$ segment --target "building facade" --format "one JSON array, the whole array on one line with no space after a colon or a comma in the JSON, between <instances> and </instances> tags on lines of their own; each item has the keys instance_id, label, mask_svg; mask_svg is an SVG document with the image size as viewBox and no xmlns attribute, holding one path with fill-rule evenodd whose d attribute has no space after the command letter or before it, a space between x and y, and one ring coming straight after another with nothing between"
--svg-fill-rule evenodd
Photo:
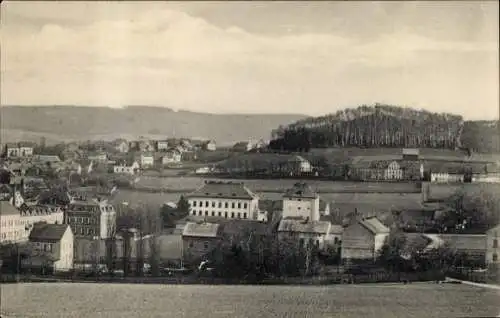
<instances>
[{"instance_id":1,"label":"building facade","mask_svg":"<svg viewBox=\"0 0 500 318\"><path fill-rule=\"evenodd\" d=\"M221 240L222 236L220 224L204 222L198 223L192 222L188 222L183 229L182 238L182 253L184 262L190 264L194 264L209 258L209 254L217 247Z\"/></svg>"},{"instance_id":2,"label":"building facade","mask_svg":"<svg viewBox=\"0 0 500 318\"><path fill-rule=\"evenodd\" d=\"M204 186L187 196L189 204L189 214L195 216L214 216L229 219L242 219L257 220L259 216L259 209L258 207L259 197L248 189L243 183L228 182L208 181Z\"/></svg>"},{"instance_id":3,"label":"building facade","mask_svg":"<svg viewBox=\"0 0 500 318\"><path fill-rule=\"evenodd\" d=\"M139 160L140 164L141 167L145 168L154 166L154 158L153 154L147 153L141 153Z\"/></svg>"},{"instance_id":4,"label":"building facade","mask_svg":"<svg viewBox=\"0 0 500 318\"><path fill-rule=\"evenodd\" d=\"M305 183L296 183L291 189L287 190L283 196L283 207L282 218L299 218L308 219L311 221L319 221L320 217L320 198L318 194L312 190L310 186Z\"/></svg>"},{"instance_id":5,"label":"building facade","mask_svg":"<svg viewBox=\"0 0 500 318\"><path fill-rule=\"evenodd\" d=\"M70 226L66 224L47 224L39 223L34 226L29 236L30 254L29 258L23 263L24 266L35 267L41 267L48 266L54 271L68 271L73 268L74 252L74 237Z\"/></svg>"},{"instance_id":6,"label":"building facade","mask_svg":"<svg viewBox=\"0 0 500 318\"><path fill-rule=\"evenodd\" d=\"M389 234L389 229L384 225L375 217L371 217L355 220L345 228L342 237L341 257L343 261L360 260L366 261L368 260L372 261L375 260L385 241Z\"/></svg>"},{"instance_id":7,"label":"building facade","mask_svg":"<svg viewBox=\"0 0 500 318\"><path fill-rule=\"evenodd\" d=\"M134 161L130 163L129 164L125 163L118 164L114 166L113 167L113 172L115 173L122 174L126 174L133 175L137 173L140 168L139 163L138 165L137 161Z\"/></svg>"},{"instance_id":8,"label":"building facade","mask_svg":"<svg viewBox=\"0 0 500 318\"><path fill-rule=\"evenodd\" d=\"M96 237L104 239L112 237L116 231L116 212L113 206L106 200L91 199L89 200L73 200L69 205L66 214L66 221L71 227L75 237L92 238Z\"/></svg>"}]
</instances>

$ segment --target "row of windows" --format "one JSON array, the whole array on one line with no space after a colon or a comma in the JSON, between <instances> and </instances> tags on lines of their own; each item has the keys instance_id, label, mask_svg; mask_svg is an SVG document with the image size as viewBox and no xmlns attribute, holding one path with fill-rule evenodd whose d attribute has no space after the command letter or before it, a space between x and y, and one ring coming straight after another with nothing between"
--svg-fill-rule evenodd
<instances>
[{"instance_id":1,"label":"row of windows","mask_svg":"<svg viewBox=\"0 0 500 318\"><path fill-rule=\"evenodd\" d=\"M21 231L7 231L9 232L4 232L1 234L2 240L17 240L17 239L22 237L23 232Z\"/></svg>"},{"instance_id":2,"label":"row of windows","mask_svg":"<svg viewBox=\"0 0 500 318\"><path fill-rule=\"evenodd\" d=\"M205 241L204 244L204 249L207 250L208 250L209 246L209 242L207 241ZM192 242L193 241L189 242L189 248L193 248L194 247L194 243Z\"/></svg>"},{"instance_id":3,"label":"row of windows","mask_svg":"<svg viewBox=\"0 0 500 318\"><path fill-rule=\"evenodd\" d=\"M235 218L235 216L239 219L244 218L242 219L247 219L247 214L246 212L242 213L238 212L239 213L231 212L230 214L230 218ZM209 212L208 211L204 211L198 210L200 211L192 210L191 214L194 216L198 215L201 216L209 216ZM216 216L220 217L224 216L227 219L229 215L227 211L223 213L219 211L219 212L211 211L211 213L210 215L214 217Z\"/></svg>"},{"instance_id":4,"label":"row of windows","mask_svg":"<svg viewBox=\"0 0 500 318\"><path fill-rule=\"evenodd\" d=\"M96 235L97 233L98 232L94 229L92 228L76 227L74 233L77 235Z\"/></svg>"},{"instance_id":5,"label":"row of windows","mask_svg":"<svg viewBox=\"0 0 500 318\"><path fill-rule=\"evenodd\" d=\"M33 244L36 249L40 251L48 252L52 252L53 250L53 244L49 243L34 242Z\"/></svg>"},{"instance_id":6,"label":"row of windows","mask_svg":"<svg viewBox=\"0 0 500 318\"><path fill-rule=\"evenodd\" d=\"M211 201L210 205L210 201L191 201L192 207L198 207L196 206L203 207L209 207L211 204L211 207L214 208L217 206L218 208L222 208L223 204L219 201L220 202ZM239 202L235 203L236 202L231 202L231 208L234 209L237 207L239 209L244 208L242 209L247 209L248 207L248 203L244 202L244 203ZM229 202L224 202L224 208L229 208Z\"/></svg>"},{"instance_id":7,"label":"row of windows","mask_svg":"<svg viewBox=\"0 0 500 318\"><path fill-rule=\"evenodd\" d=\"M68 222L71 224L97 224L97 220L95 218L87 217L68 217Z\"/></svg>"},{"instance_id":8,"label":"row of windows","mask_svg":"<svg viewBox=\"0 0 500 318\"><path fill-rule=\"evenodd\" d=\"M24 226L33 223L28 220L24 218L16 220L2 220L1 225L3 227L5 227L10 226L8 227L17 226Z\"/></svg>"},{"instance_id":9,"label":"row of windows","mask_svg":"<svg viewBox=\"0 0 500 318\"><path fill-rule=\"evenodd\" d=\"M99 211L99 207L96 206L74 205L69 208L70 211L76 211L93 212L97 212ZM113 207L109 205L105 206L101 206L100 209L101 212L113 212Z\"/></svg>"}]
</instances>

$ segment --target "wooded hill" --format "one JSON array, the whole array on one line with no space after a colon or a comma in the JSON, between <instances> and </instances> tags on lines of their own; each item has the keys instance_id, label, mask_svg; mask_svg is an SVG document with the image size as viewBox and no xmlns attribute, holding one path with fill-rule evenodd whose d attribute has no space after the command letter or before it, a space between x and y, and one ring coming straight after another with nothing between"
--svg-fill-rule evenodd
<instances>
[{"instance_id":1,"label":"wooded hill","mask_svg":"<svg viewBox=\"0 0 500 318\"><path fill-rule=\"evenodd\" d=\"M373 106L361 106L355 109L346 109L325 116L305 118L286 126L281 126L273 132L273 137L270 145L272 149L294 150L306 150L310 148L341 147L353 146L358 147L404 147L454 149L459 148L468 148L480 152L497 152L499 143L498 132L498 121L464 121L462 117L458 115L443 113L433 113L423 110L377 104Z\"/></svg>"}]
</instances>

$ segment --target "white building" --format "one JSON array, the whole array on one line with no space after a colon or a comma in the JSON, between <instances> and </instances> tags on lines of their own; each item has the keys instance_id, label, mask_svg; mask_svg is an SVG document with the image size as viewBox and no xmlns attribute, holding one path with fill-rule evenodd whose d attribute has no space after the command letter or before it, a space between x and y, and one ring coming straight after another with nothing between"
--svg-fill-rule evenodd
<instances>
[{"instance_id":1,"label":"white building","mask_svg":"<svg viewBox=\"0 0 500 318\"><path fill-rule=\"evenodd\" d=\"M187 196L189 204L189 214L195 216L210 216L219 217L227 219L241 219L258 220L260 215L258 205L259 197L248 189L243 183L212 181L207 181L204 186Z\"/></svg>"},{"instance_id":2,"label":"white building","mask_svg":"<svg viewBox=\"0 0 500 318\"><path fill-rule=\"evenodd\" d=\"M113 171L114 173L123 174L127 174L132 175L137 173L137 172L140 168L140 166L137 161L134 161L130 162L125 162L117 164L113 166Z\"/></svg>"},{"instance_id":3,"label":"white building","mask_svg":"<svg viewBox=\"0 0 500 318\"><path fill-rule=\"evenodd\" d=\"M387 167L384 171L384 179L387 180L399 180L403 179L403 172L398 162L397 161L393 161L389 163Z\"/></svg>"},{"instance_id":4,"label":"white building","mask_svg":"<svg viewBox=\"0 0 500 318\"><path fill-rule=\"evenodd\" d=\"M307 218L311 221L319 221L320 217L320 198L318 194L312 190L310 186L305 183L296 183L291 189L287 190L283 196L283 207L282 218L301 218L305 219Z\"/></svg>"},{"instance_id":5,"label":"white building","mask_svg":"<svg viewBox=\"0 0 500 318\"><path fill-rule=\"evenodd\" d=\"M172 163L177 163L181 162L182 158L182 152L180 151L176 148L172 148L172 149L167 150L165 155L162 158L162 164L164 165Z\"/></svg>"},{"instance_id":6,"label":"white building","mask_svg":"<svg viewBox=\"0 0 500 318\"><path fill-rule=\"evenodd\" d=\"M5 147L5 152L7 157L29 157L33 155L34 149L34 145L33 143L25 142L21 142L19 143L7 143Z\"/></svg>"},{"instance_id":7,"label":"white building","mask_svg":"<svg viewBox=\"0 0 500 318\"><path fill-rule=\"evenodd\" d=\"M30 254L29 258L23 261L23 266L28 266L32 268L48 267L55 271L67 271L73 268L74 250L74 237L69 225L65 224L50 224L38 223L33 228L29 236Z\"/></svg>"},{"instance_id":8,"label":"white building","mask_svg":"<svg viewBox=\"0 0 500 318\"><path fill-rule=\"evenodd\" d=\"M141 153L140 158L140 166L143 168L148 167L152 167L154 164L154 158L153 154L149 153Z\"/></svg>"}]
</instances>

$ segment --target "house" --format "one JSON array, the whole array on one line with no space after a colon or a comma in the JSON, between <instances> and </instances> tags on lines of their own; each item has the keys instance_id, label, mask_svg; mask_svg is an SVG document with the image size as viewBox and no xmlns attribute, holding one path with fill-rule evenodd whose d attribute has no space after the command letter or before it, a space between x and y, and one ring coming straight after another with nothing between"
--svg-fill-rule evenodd
<instances>
[{"instance_id":1,"label":"house","mask_svg":"<svg viewBox=\"0 0 500 318\"><path fill-rule=\"evenodd\" d=\"M282 219L279 224L278 229L278 238L280 242L286 241L286 240L291 238L295 241L298 241L300 245L305 246L308 244L313 244L321 250L325 249L327 245L325 243L326 238L330 235L331 223L327 221L311 221L307 219L293 219L290 218L286 219Z\"/></svg>"},{"instance_id":2,"label":"house","mask_svg":"<svg viewBox=\"0 0 500 318\"><path fill-rule=\"evenodd\" d=\"M22 240L24 233L24 229L21 223L20 216L20 211L13 205L6 201L0 201L0 223L1 227L0 236L0 245L9 242L17 242Z\"/></svg>"},{"instance_id":3,"label":"house","mask_svg":"<svg viewBox=\"0 0 500 318\"><path fill-rule=\"evenodd\" d=\"M64 224L52 224L38 223L34 225L29 236L30 255L27 259L23 261L23 267L28 267L32 269L47 269L54 272L61 271L68 271L73 268L74 238L70 225Z\"/></svg>"},{"instance_id":4,"label":"house","mask_svg":"<svg viewBox=\"0 0 500 318\"><path fill-rule=\"evenodd\" d=\"M165 155L161 158L161 162L164 166L165 165L172 163L177 163L181 162L182 158L182 153L176 148L170 148L172 149L167 150Z\"/></svg>"},{"instance_id":5,"label":"house","mask_svg":"<svg viewBox=\"0 0 500 318\"><path fill-rule=\"evenodd\" d=\"M232 150L236 152L247 152L253 149L253 145L252 144L250 141L243 141L237 143L233 146Z\"/></svg>"},{"instance_id":6,"label":"house","mask_svg":"<svg viewBox=\"0 0 500 318\"><path fill-rule=\"evenodd\" d=\"M129 144L129 150L132 151L149 152L153 152L155 149L154 145L151 141L144 139L141 138L140 140L132 141Z\"/></svg>"},{"instance_id":7,"label":"house","mask_svg":"<svg viewBox=\"0 0 500 318\"><path fill-rule=\"evenodd\" d=\"M466 170L465 164L461 162L432 161L425 161L423 164L424 171L424 175L426 175L426 178L433 183L460 183L465 182L466 176L467 175Z\"/></svg>"},{"instance_id":8,"label":"house","mask_svg":"<svg viewBox=\"0 0 500 318\"><path fill-rule=\"evenodd\" d=\"M482 264L486 264L487 252L487 235L481 234L470 235L468 234L433 234L435 235L429 234L429 236L437 236L444 243L442 244L446 246L452 251L459 254L464 254L467 256L467 260L476 262Z\"/></svg>"},{"instance_id":9,"label":"house","mask_svg":"<svg viewBox=\"0 0 500 318\"><path fill-rule=\"evenodd\" d=\"M384 179L387 180L402 180L403 178L403 171L397 161L391 161L384 170Z\"/></svg>"},{"instance_id":10,"label":"house","mask_svg":"<svg viewBox=\"0 0 500 318\"><path fill-rule=\"evenodd\" d=\"M207 181L203 186L187 196L189 204L189 215L197 216L213 216L222 217L226 219L239 219L256 220L259 216L259 209L258 207L259 197L247 188L243 183L235 182Z\"/></svg>"},{"instance_id":11,"label":"house","mask_svg":"<svg viewBox=\"0 0 500 318\"><path fill-rule=\"evenodd\" d=\"M27 238L34 225L41 222L49 224L64 224L64 214L63 210L59 207L54 205L30 204L24 204L19 208L20 216L20 221L24 231L22 234L23 239Z\"/></svg>"},{"instance_id":12,"label":"house","mask_svg":"<svg viewBox=\"0 0 500 318\"><path fill-rule=\"evenodd\" d=\"M61 163L61 159L56 155L35 155L33 158L34 161L44 164L56 164Z\"/></svg>"},{"instance_id":13,"label":"house","mask_svg":"<svg viewBox=\"0 0 500 318\"><path fill-rule=\"evenodd\" d=\"M30 157L33 155L34 151L34 143L28 142L20 142L18 143L7 143L5 147L5 153L8 158L13 157Z\"/></svg>"},{"instance_id":14,"label":"house","mask_svg":"<svg viewBox=\"0 0 500 318\"><path fill-rule=\"evenodd\" d=\"M376 217L369 217L365 218L354 219L344 230L342 237L341 252L341 258L346 262L357 260L370 261L375 260L384 243L389 234L390 230Z\"/></svg>"},{"instance_id":15,"label":"house","mask_svg":"<svg viewBox=\"0 0 500 318\"><path fill-rule=\"evenodd\" d=\"M141 153L139 157L139 163L141 167L142 168L154 167L154 155L151 153Z\"/></svg>"},{"instance_id":16,"label":"house","mask_svg":"<svg viewBox=\"0 0 500 318\"><path fill-rule=\"evenodd\" d=\"M130 148L129 143L124 139L118 139L114 141L113 144L115 150L121 153L128 153Z\"/></svg>"},{"instance_id":17,"label":"house","mask_svg":"<svg viewBox=\"0 0 500 318\"><path fill-rule=\"evenodd\" d=\"M500 257L500 243L499 245L500 237L500 224L486 231L486 264L490 265L491 264L499 264L500 262L499 255Z\"/></svg>"},{"instance_id":18,"label":"house","mask_svg":"<svg viewBox=\"0 0 500 318\"><path fill-rule=\"evenodd\" d=\"M91 238L95 237L105 239L113 236L116 230L116 212L113 206L107 200L91 199L84 197L80 197L78 198L72 198L71 202L68 207L66 213L66 221L71 227L73 232L76 237Z\"/></svg>"},{"instance_id":19,"label":"house","mask_svg":"<svg viewBox=\"0 0 500 318\"><path fill-rule=\"evenodd\" d=\"M108 157L106 153L104 152L95 152L93 153L89 153L87 159L92 161L99 162L106 162L108 161Z\"/></svg>"},{"instance_id":20,"label":"house","mask_svg":"<svg viewBox=\"0 0 500 318\"><path fill-rule=\"evenodd\" d=\"M402 151L402 156L403 160L416 161L418 161L420 157L420 152L418 148L403 148Z\"/></svg>"},{"instance_id":21,"label":"house","mask_svg":"<svg viewBox=\"0 0 500 318\"><path fill-rule=\"evenodd\" d=\"M307 219L313 222L315 221L319 221L320 217L320 198L318 194L312 190L312 189L308 184L299 182L294 184L292 188L288 189L283 196L283 207L282 218L298 218Z\"/></svg>"},{"instance_id":22,"label":"house","mask_svg":"<svg viewBox=\"0 0 500 318\"><path fill-rule=\"evenodd\" d=\"M216 151L216 144L214 140L210 140L203 142L201 145L201 149L207 151Z\"/></svg>"},{"instance_id":23,"label":"house","mask_svg":"<svg viewBox=\"0 0 500 318\"><path fill-rule=\"evenodd\" d=\"M158 150L159 152L168 150L169 148L169 144L167 140L159 140L155 142L156 148L155 146L157 152Z\"/></svg>"},{"instance_id":24,"label":"house","mask_svg":"<svg viewBox=\"0 0 500 318\"><path fill-rule=\"evenodd\" d=\"M113 172L119 174L124 174L133 175L137 173L140 168L140 167L139 163L135 160L124 160L126 161L121 161L117 163L113 166Z\"/></svg>"},{"instance_id":25,"label":"house","mask_svg":"<svg viewBox=\"0 0 500 318\"><path fill-rule=\"evenodd\" d=\"M182 234L183 248L183 261L189 264L196 264L205 259L208 259L210 254L218 245L222 237L221 227L220 224L215 223L201 222L197 223L193 222L188 222L185 226Z\"/></svg>"}]
</instances>

